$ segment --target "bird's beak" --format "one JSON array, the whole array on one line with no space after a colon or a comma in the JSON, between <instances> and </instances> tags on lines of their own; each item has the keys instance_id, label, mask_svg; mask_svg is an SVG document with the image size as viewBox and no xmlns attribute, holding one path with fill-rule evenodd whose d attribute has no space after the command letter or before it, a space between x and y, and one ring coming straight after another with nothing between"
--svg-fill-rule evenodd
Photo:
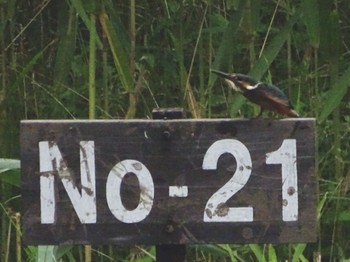
<instances>
[{"instance_id":1,"label":"bird's beak","mask_svg":"<svg viewBox=\"0 0 350 262\"><path fill-rule=\"evenodd\" d=\"M240 92L242 92L241 88L237 85L240 82L236 79L236 75L234 74L230 74L226 73L216 70L211 69L211 72L216 74L224 78L226 83L234 90Z\"/></svg>"},{"instance_id":2,"label":"bird's beak","mask_svg":"<svg viewBox=\"0 0 350 262\"><path fill-rule=\"evenodd\" d=\"M230 79L231 80L230 78L233 76L229 74L224 72L212 69L210 70L213 74L214 73L226 79Z\"/></svg>"}]
</instances>

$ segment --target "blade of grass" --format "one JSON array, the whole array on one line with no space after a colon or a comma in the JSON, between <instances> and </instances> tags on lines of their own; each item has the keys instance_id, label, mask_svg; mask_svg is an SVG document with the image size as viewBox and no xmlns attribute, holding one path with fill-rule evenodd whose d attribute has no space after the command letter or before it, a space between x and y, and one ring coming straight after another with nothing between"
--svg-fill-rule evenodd
<instances>
[{"instance_id":1,"label":"blade of grass","mask_svg":"<svg viewBox=\"0 0 350 262\"><path fill-rule=\"evenodd\" d=\"M6 52L16 41L29 27L36 19L45 9L50 2L50 0L46 0L48 1L42 1L42 6L40 8L27 24L23 27L20 31L12 40L5 49ZM12 2L15 3L15 2L16 1Z\"/></svg>"},{"instance_id":2,"label":"blade of grass","mask_svg":"<svg viewBox=\"0 0 350 262\"><path fill-rule=\"evenodd\" d=\"M91 15L90 18L87 12L85 7L84 9L84 7L83 2L80 0L70 0L71 5L72 5L87 28L89 28L89 32L95 35L95 39L99 48L103 47L102 46L102 42L99 37L96 31L96 27L94 28L90 28L91 22Z\"/></svg>"},{"instance_id":3,"label":"blade of grass","mask_svg":"<svg viewBox=\"0 0 350 262\"><path fill-rule=\"evenodd\" d=\"M321 122L325 121L330 114L337 108L347 92L350 84L349 80L350 78L350 65L338 78L334 85L327 93L325 101L324 101L322 109L318 118L319 122Z\"/></svg>"},{"instance_id":4,"label":"blade of grass","mask_svg":"<svg viewBox=\"0 0 350 262\"><path fill-rule=\"evenodd\" d=\"M303 18L310 40L311 45L315 48L317 49L319 47L320 41L320 29L319 12L318 1L316 0L303 0L301 3L301 9L303 13Z\"/></svg>"},{"instance_id":5,"label":"blade of grass","mask_svg":"<svg viewBox=\"0 0 350 262\"><path fill-rule=\"evenodd\" d=\"M38 246L38 250L37 257L36 261L41 262L41 261L50 262L55 262L57 261L55 257L56 249L57 251L57 246L47 245L49 246Z\"/></svg>"},{"instance_id":6,"label":"blade of grass","mask_svg":"<svg viewBox=\"0 0 350 262\"><path fill-rule=\"evenodd\" d=\"M275 249L272 244L268 244L268 261L271 262L276 262L278 261Z\"/></svg>"},{"instance_id":7,"label":"blade of grass","mask_svg":"<svg viewBox=\"0 0 350 262\"><path fill-rule=\"evenodd\" d=\"M16 260L17 262L21 262L22 260L22 252L21 248L22 244L21 224L21 217L19 212L16 212L15 215L15 219L16 237Z\"/></svg>"},{"instance_id":8,"label":"blade of grass","mask_svg":"<svg viewBox=\"0 0 350 262\"><path fill-rule=\"evenodd\" d=\"M107 37L110 49L112 53L115 66L119 76L123 89L128 92L129 96L129 106L128 110L126 114L126 118L130 118L134 117L136 110L136 98L134 92L135 92L134 87L134 82L132 74L130 68L129 60L126 55L127 53L124 48L122 44L121 40L117 33L113 28L108 16L104 11L99 16L99 20L101 24L103 31Z\"/></svg>"},{"instance_id":9,"label":"blade of grass","mask_svg":"<svg viewBox=\"0 0 350 262\"><path fill-rule=\"evenodd\" d=\"M49 43L41 50L36 54L33 57L26 65L22 70L23 71L18 72L18 74L14 83L10 88L11 89L15 89L20 83L33 69L34 65L35 65L38 63L39 59L41 59L45 51L55 43L56 43L56 38Z\"/></svg>"},{"instance_id":10,"label":"blade of grass","mask_svg":"<svg viewBox=\"0 0 350 262\"><path fill-rule=\"evenodd\" d=\"M263 75L269 68L272 62L274 61L281 50L284 44L287 40L294 24L295 24L299 17L298 15L293 16L288 22L270 42L267 46L263 51L261 57L257 61L253 68L251 69L249 73L253 78L260 79ZM245 100L244 96L235 96L233 101L232 106L230 111L231 115L236 115L241 107Z\"/></svg>"},{"instance_id":11,"label":"blade of grass","mask_svg":"<svg viewBox=\"0 0 350 262\"><path fill-rule=\"evenodd\" d=\"M259 262L266 262L265 255L264 257L264 252L260 245L256 244L249 244L249 246L252 251Z\"/></svg>"},{"instance_id":12,"label":"blade of grass","mask_svg":"<svg viewBox=\"0 0 350 262\"><path fill-rule=\"evenodd\" d=\"M232 13L230 20L228 24L224 30L222 37L220 41L220 44L215 56L214 62L212 64L212 69L218 69L227 62L226 60L229 55L230 52L232 52L232 45L235 33L236 33L239 27L242 18L242 14L241 10L243 9L244 5L244 1L240 1L238 9L233 15ZM210 96L211 92L211 89L213 86L217 78L217 74L209 74L208 86L209 94Z\"/></svg>"},{"instance_id":13,"label":"blade of grass","mask_svg":"<svg viewBox=\"0 0 350 262\"><path fill-rule=\"evenodd\" d=\"M208 5L206 5L201 23L196 41L195 47L193 53L189 70L185 86L185 95L187 99L189 107L191 111L194 118L200 118L201 116L201 111L196 100L195 101L194 93L191 87L190 82L190 78L192 74L193 65L198 48L198 46L202 33L202 31L206 16L208 8Z\"/></svg>"},{"instance_id":14,"label":"blade of grass","mask_svg":"<svg viewBox=\"0 0 350 262\"><path fill-rule=\"evenodd\" d=\"M306 244L296 244L298 245L294 245L294 252L292 260L292 262L297 262L303 260L300 258L304 256L302 255L306 247Z\"/></svg>"},{"instance_id":15,"label":"blade of grass","mask_svg":"<svg viewBox=\"0 0 350 262\"><path fill-rule=\"evenodd\" d=\"M89 30L90 34L89 49L89 119L95 119L96 115L96 86L95 82L96 60L96 33L95 29L96 25L96 18L95 14L91 14L90 17L90 26Z\"/></svg>"},{"instance_id":16,"label":"blade of grass","mask_svg":"<svg viewBox=\"0 0 350 262\"><path fill-rule=\"evenodd\" d=\"M261 56L257 61L254 67L250 70L249 75L259 80L268 69L272 62L274 61L281 50L284 44L287 40L292 28L299 18L299 15L295 15L295 16L291 18L288 22L275 36L270 42L266 48L263 51Z\"/></svg>"},{"instance_id":17,"label":"blade of grass","mask_svg":"<svg viewBox=\"0 0 350 262\"><path fill-rule=\"evenodd\" d=\"M227 63L227 58L232 50L232 45L235 35L238 30L242 17L242 11L245 5L245 1L239 1L239 5L236 13L232 14L229 22L225 29L221 39L219 47L215 56L214 62L212 64L212 69L220 69L223 65ZM212 93L212 89L217 78L217 75L209 73L208 86L207 93L208 91L208 117L211 118L211 110L213 102Z\"/></svg>"},{"instance_id":18,"label":"blade of grass","mask_svg":"<svg viewBox=\"0 0 350 262\"><path fill-rule=\"evenodd\" d=\"M106 13L101 13L99 16L99 20L101 24L103 30L107 37L108 41L113 57L115 66L121 81L123 89L128 92L133 92L133 80L132 76L130 72L128 60L126 56L126 52L121 43L118 36L111 23Z\"/></svg>"},{"instance_id":19,"label":"blade of grass","mask_svg":"<svg viewBox=\"0 0 350 262\"><path fill-rule=\"evenodd\" d=\"M264 50L265 50L265 46L272 27L273 22L279 6L280 0L278 0L278 2L276 4L275 9L273 13L272 17L270 21L270 23L268 27L268 30L265 37L264 36L264 41L259 54L259 59L262 55Z\"/></svg>"},{"instance_id":20,"label":"blade of grass","mask_svg":"<svg viewBox=\"0 0 350 262\"><path fill-rule=\"evenodd\" d=\"M223 244L219 246L224 249L229 254L230 260L231 262L235 262L238 260L235 257L234 253L231 247L229 247L231 246L227 244Z\"/></svg>"},{"instance_id":21,"label":"blade of grass","mask_svg":"<svg viewBox=\"0 0 350 262\"><path fill-rule=\"evenodd\" d=\"M14 159L8 159L0 158L0 173L7 172L5 171L20 169L20 160Z\"/></svg>"}]
</instances>

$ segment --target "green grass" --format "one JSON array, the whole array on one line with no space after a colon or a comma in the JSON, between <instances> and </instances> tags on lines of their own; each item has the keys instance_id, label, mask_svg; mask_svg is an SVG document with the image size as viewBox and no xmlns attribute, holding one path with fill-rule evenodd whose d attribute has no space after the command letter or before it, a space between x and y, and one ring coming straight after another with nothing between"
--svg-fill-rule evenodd
<instances>
[{"instance_id":1,"label":"green grass","mask_svg":"<svg viewBox=\"0 0 350 262\"><path fill-rule=\"evenodd\" d=\"M98 119L151 118L151 110L156 107L184 107L190 118L249 117L257 115L257 108L229 89L210 72L211 68L226 71L244 73L278 86L288 94L300 115L317 118L319 197L319 239L316 244L264 245L196 245L189 247L189 257L194 261L311 261L319 254L323 261L348 261L350 257L350 171L350 150L350 105L349 101L350 57L349 47L350 5L347 0L304 0L296 1L286 0L270 1L266 0L188 1L167 0L161 1L96 1L92 0L38 1L0 1L0 147L2 159L19 159L19 120L24 119L55 119L94 118ZM20 245L21 233L18 220L20 213L20 177L17 162L6 160L0 174L0 261L34 261L38 258L50 254L63 261L107 261L154 261L155 247L118 248L113 246L93 246L89 249L83 246L37 247ZM85 258L85 250L92 253Z\"/></svg>"}]
</instances>

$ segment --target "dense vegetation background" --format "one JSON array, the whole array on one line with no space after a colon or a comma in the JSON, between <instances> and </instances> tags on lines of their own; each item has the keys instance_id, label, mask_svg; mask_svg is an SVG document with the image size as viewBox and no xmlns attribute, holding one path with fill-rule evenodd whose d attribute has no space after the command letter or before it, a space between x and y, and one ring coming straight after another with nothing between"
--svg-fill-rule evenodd
<instances>
[{"instance_id":1,"label":"dense vegetation background","mask_svg":"<svg viewBox=\"0 0 350 262\"><path fill-rule=\"evenodd\" d=\"M243 73L274 84L286 91L301 116L317 118L318 140L318 168L320 189L318 215L320 222L319 241L315 244L267 245L215 245L190 247L190 261L300 261L312 261L314 257L322 256L322 261L350 260L350 150L350 104L349 100L350 64L350 1L346 0L221 0L162 0L145 1L125 0L114 1L76 0L0 0L0 146L1 158L19 159L19 123L20 119L129 118L150 118L152 109L158 107L184 107L192 118L249 117L257 114L258 108L230 90L210 72L210 68ZM18 163L2 159L0 164L0 204L1 224L0 261L29 261L46 252L43 248L20 246L20 181ZM65 246L49 250L58 258L62 257L64 261L83 261L85 257L94 261L153 261L155 247L140 247L130 248ZM275 117L267 112L264 117Z\"/></svg>"}]
</instances>

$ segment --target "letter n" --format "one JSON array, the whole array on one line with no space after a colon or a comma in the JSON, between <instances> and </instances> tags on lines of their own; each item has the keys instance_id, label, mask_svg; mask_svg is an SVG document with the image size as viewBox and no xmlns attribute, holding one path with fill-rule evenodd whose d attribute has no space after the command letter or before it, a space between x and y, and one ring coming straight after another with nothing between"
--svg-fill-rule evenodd
<instances>
[{"instance_id":1,"label":"letter n","mask_svg":"<svg viewBox=\"0 0 350 262\"><path fill-rule=\"evenodd\" d=\"M96 196L95 173L94 141L80 141L80 165L81 185L82 189L81 194L76 186L75 186L73 177L70 170L68 168L56 143L47 141L40 141L39 146L40 172L40 192L41 214L41 224L51 224L56 222L56 215L55 178L54 174L56 173L61 180L73 206L81 223L96 223Z\"/></svg>"}]
</instances>

